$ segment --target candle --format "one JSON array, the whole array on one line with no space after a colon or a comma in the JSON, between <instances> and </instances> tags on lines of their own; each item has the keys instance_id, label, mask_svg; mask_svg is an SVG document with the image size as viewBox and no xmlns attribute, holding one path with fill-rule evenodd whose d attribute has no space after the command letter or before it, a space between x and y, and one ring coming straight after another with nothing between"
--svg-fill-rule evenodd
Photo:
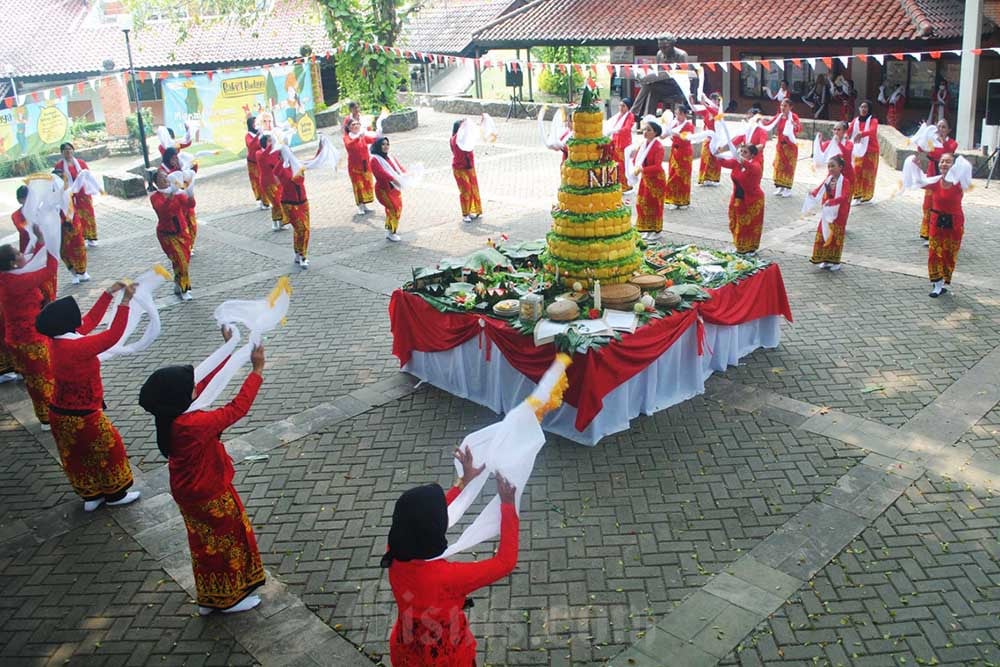
<instances>
[{"instance_id":1,"label":"candle","mask_svg":"<svg viewBox=\"0 0 1000 667\"><path fill-rule=\"evenodd\" d=\"M598 279L594 284L593 297L594 295L594 306L596 310L601 310L601 294L600 283Z\"/></svg>"}]
</instances>

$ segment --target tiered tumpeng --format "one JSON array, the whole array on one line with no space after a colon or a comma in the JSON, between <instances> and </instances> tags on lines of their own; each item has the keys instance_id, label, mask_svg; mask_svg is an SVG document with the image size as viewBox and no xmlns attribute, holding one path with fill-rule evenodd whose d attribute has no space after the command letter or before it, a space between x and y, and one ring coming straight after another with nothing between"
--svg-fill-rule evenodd
<instances>
[{"instance_id":1,"label":"tiered tumpeng","mask_svg":"<svg viewBox=\"0 0 1000 667\"><path fill-rule=\"evenodd\" d=\"M542 257L546 270L559 274L560 281L569 286L578 281L587 289L595 279L606 285L626 282L642 263L642 255L637 246L638 236L632 227L630 209L622 205L622 195L610 139L603 135L603 113L595 106L583 106L573 114L574 137L568 141L568 158L561 167L562 184L558 192L558 204L552 209L553 227L547 238L547 250Z\"/></svg>"}]
</instances>

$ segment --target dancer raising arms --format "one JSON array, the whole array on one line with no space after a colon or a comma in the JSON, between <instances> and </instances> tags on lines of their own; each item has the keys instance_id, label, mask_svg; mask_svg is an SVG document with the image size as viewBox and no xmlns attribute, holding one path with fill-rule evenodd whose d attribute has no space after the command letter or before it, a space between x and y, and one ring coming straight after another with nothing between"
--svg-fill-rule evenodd
<instances>
[{"instance_id":1,"label":"dancer raising arms","mask_svg":"<svg viewBox=\"0 0 1000 667\"><path fill-rule=\"evenodd\" d=\"M776 152L773 167L773 179L776 190L774 194L784 197L790 197L795 175L798 159L798 148L796 136L801 130L801 123L799 117L792 111L790 99L786 99L781 102L779 114L772 119L768 124L775 127L777 140Z\"/></svg>"},{"instance_id":2,"label":"dancer raising arms","mask_svg":"<svg viewBox=\"0 0 1000 667\"><path fill-rule=\"evenodd\" d=\"M659 138L662 133L661 127L653 116L646 116L642 122L643 142L632 147L629 160L628 183L634 187L638 182L638 193L636 201L636 228L644 239L648 241L659 239L662 233L663 224L664 194L666 183L666 177L662 166L665 150Z\"/></svg>"},{"instance_id":3,"label":"dancer raising arms","mask_svg":"<svg viewBox=\"0 0 1000 667\"><path fill-rule=\"evenodd\" d=\"M54 389L49 416L63 469L75 492L83 499L85 512L92 512L105 502L112 506L126 505L139 499L139 491L127 491L134 483L127 453L119 433L103 411L103 388L98 355L115 345L125 332L129 314L129 303L135 291L135 285L117 282L103 293L88 313L81 317L80 307L72 296L63 297L47 305L36 318L37 331L49 338ZM113 294L122 289L124 294L110 327L98 334L90 334L99 324L111 302Z\"/></svg>"},{"instance_id":4,"label":"dancer raising arms","mask_svg":"<svg viewBox=\"0 0 1000 667\"><path fill-rule=\"evenodd\" d=\"M196 385L192 365L160 368L148 378L140 391L139 404L155 417L157 447L168 460L171 494L179 507L186 526L200 614L206 615L218 610L227 613L246 611L258 605L261 599L251 593L265 582L265 575L254 533L242 502L233 484L234 471L233 464L220 438L223 431L244 417L249 411L262 383L265 363L263 347L256 347L251 354L252 370L236 397L224 407L214 410L187 410L221 366ZM223 326L223 335L228 341L229 331Z\"/></svg>"},{"instance_id":5,"label":"dancer raising arms","mask_svg":"<svg viewBox=\"0 0 1000 667\"><path fill-rule=\"evenodd\" d=\"M269 208L265 201L265 196L261 189L259 168L257 162L257 153L260 149L259 134L256 129L256 119L252 116L248 116L246 120L247 132L245 136L246 154L246 163L249 180L252 192L257 203L259 211Z\"/></svg>"},{"instance_id":6,"label":"dancer raising arms","mask_svg":"<svg viewBox=\"0 0 1000 667\"><path fill-rule=\"evenodd\" d=\"M711 152L710 143L707 139L702 141L699 163L698 186L717 186L721 179L721 172L717 157ZM717 91L707 98L702 92L701 105L694 107L701 117L706 131L715 131L716 125L715 119L719 115L721 106L721 95Z\"/></svg>"},{"instance_id":7,"label":"dancer raising arms","mask_svg":"<svg viewBox=\"0 0 1000 667\"><path fill-rule=\"evenodd\" d=\"M9 245L0 246L0 309L2 313L6 346L13 359L15 369L22 375L36 415L44 430L49 430L49 408L54 388L50 362L50 349L48 339L37 331L35 321L42 308L43 297L40 288L58 270L58 262L52 254L46 251L41 230L36 226L33 231L37 239L34 255L45 254L44 263L34 270L23 271L29 259L23 253Z\"/></svg>"},{"instance_id":8,"label":"dancer raising arms","mask_svg":"<svg viewBox=\"0 0 1000 667\"><path fill-rule=\"evenodd\" d=\"M842 268L841 257L844 243L847 220L850 212L852 185L843 173L845 161L840 155L829 158L828 164L828 176L810 195L806 202L806 209L814 202L820 203L822 207L812 253L811 262L831 271L838 271Z\"/></svg>"},{"instance_id":9,"label":"dancer raising arms","mask_svg":"<svg viewBox=\"0 0 1000 667\"><path fill-rule=\"evenodd\" d=\"M392 664L398 667L465 667L476 664L476 643L463 610L471 593L510 574L516 566L518 555L519 521L515 504L515 487L501 475L497 474L497 487L500 500L500 541L496 556L475 562L455 562L438 558L447 548L448 507L459 495L462 489L484 471L474 467L471 453L467 449L454 454L463 466L462 479L446 493L437 483L417 487L404 492L395 504L386 554L382 557L381 566L387 569L389 581L398 609L398 615L390 636L390 653Z\"/></svg>"},{"instance_id":10,"label":"dancer raising arms","mask_svg":"<svg viewBox=\"0 0 1000 667\"><path fill-rule=\"evenodd\" d=\"M671 145L668 167L668 174L664 194L664 202L679 209L690 205L691 180L693 166L693 151L692 144L689 138L694 131L694 124L688 118L686 105L678 104L675 110L675 119L673 124L666 132L670 135Z\"/></svg>"},{"instance_id":11,"label":"dancer raising arms","mask_svg":"<svg viewBox=\"0 0 1000 667\"><path fill-rule=\"evenodd\" d=\"M748 144L753 145L757 147L757 152L754 158L763 168L764 158L764 152L768 138L768 131L760 126L759 119L761 112L760 107L754 106L747 111L745 118L745 131L732 137L732 144L737 147Z\"/></svg>"},{"instance_id":12,"label":"dancer raising arms","mask_svg":"<svg viewBox=\"0 0 1000 667\"><path fill-rule=\"evenodd\" d=\"M348 172L358 210L357 215L365 215L373 211L368 205L374 201L373 178L370 166L371 157L370 152L370 146L376 141L376 134L363 130L360 118L349 117L344 129L343 141L346 149L348 164ZM357 107L357 103L352 103L352 111Z\"/></svg>"},{"instance_id":13,"label":"dancer raising arms","mask_svg":"<svg viewBox=\"0 0 1000 667\"><path fill-rule=\"evenodd\" d=\"M863 100L858 106L858 116L851 121L848 134L854 146L854 153L853 162L855 178L852 194L857 203L869 202L873 198L877 173L879 164L878 120L871 114L871 103L867 100Z\"/></svg>"},{"instance_id":14,"label":"dancer raising arms","mask_svg":"<svg viewBox=\"0 0 1000 667\"><path fill-rule=\"evenodd\" d=\"M937 139L933 147L928 150L923 146L917 145L918 152L925 153L928 158L928 163L925 176L932 177L939 174L938 162L943 155L948 154L954 155L958 149L958 145L956 141L948 136L951 130L950 123L946 119L942 119L936 123ZM920 230L920 236L925 242L926 247L929 242L929 233L931 217L931 191L926 189L923 204L923 212Z\"/></svg>"},{"instance_id":15,"label":"dancer raising arms","mask_svg":"<svg viewBox=\"0 0 1000 667\"><path fill-rule=\"evenodd\" d=\"M453 131L449 142L453 158L452 163L453 174L458 188L461 209L464 223L469 223L482 215L482 207L474 159L474 153L472 149L467 150L463 149L462 144L474 144L474 142L463 141L463 136L459 133L468 134L467 119L457 120L453 125Z\"/></svg>"},{"instance_id":16,"label":"dancer raising arms","mask_svg":"<svg viewBox=\"0 0 1000 667\"><path fill-rule=\"evenodd\" d=\"M814 165L818 168L826 168L830 156L839 155L844 159L843 173L848 180L855 184L855 172L853 161L854 144L847 139L848 129L848 123L844 121L837 121L834 126L832 139L824 141L822 133L817 133L814 143Z\"/></svg>"},{"instance_id":17,"label":"dancer raising arms","mask_svg":"<svg viewBox=\"0 0 1000 667\"><path fill-rule=\"evenodd\" d=\"M61 212L62 227L60 247L60 257L71 274L71 284L78 284L88 282L91 278L87 270L88 259L87 248L83 232L83 219L76 213L74 196L69 194L67 205ZM63 182L64 190L71 191L71 182L67 174L57 166L52 173Z\"/></svg>"},{"instance_id":18,"label":"dancer raising arms","mask_svg":"<svg viewBox=\"0 0 1000 667\"><path fill-rule=\"evenodd\" d=\"M156 174L155 190L150 196L150 202L157 215L158 220L156 235L161 247L171 262L175 284L174 292L183 300L188 301L192 300L191 287L188 270L190 259L190 238L188 216L195 205L194 199L170 184L166 173L159 170Z\"/></svg>"},{"instance_id":19,"label":"dancer raising arms","mask_svg":"<svg viewBox=\"0 0 1000 667\"><path fill-rule=\"evenodd\" d=\"M87 247L96 247L98 243L98 236L92 196L83 191L73 193L73 202L74 216L79 219L73 222L80 227L82 236ZM67 176L70 183L74 182L81 171L89 169L88 165L84 160L74 157L75 149L72 143L67 142L60 145L60 152L62 157L53 167Z\"/></svg>"},{"instance_id":20,"label":"dancer raising arms","mask_svg":"<svg viewBox=\"0 0 1000 667\"><path fill-rule=\"evenodd\" d=\"M386 239L393 242L397 242L402 239L397 233L403 205L401 192L402 184L402 175L406 170L395 157L390 155L390 142L388 137L382 135L372 145L370 151L372 157L371 166L375 181L375 196L385 210L385 219Z\"/></svg>"},{"instance_id":21,"label":"dancer raising arms","mask_svg":"<svg viewBox=\"0 0 1000 667\"><path fill-rule=\"evenodd\" d=\"M757 148L752 144L745 144L737 149L737 158L717 158L721 167L730 169L733 189L729 205L729 226L737 253L756 253L759 247L764 221L765 196L760 186L762 175L762 165L756 160Z\"/></svg>"}]
</instances>

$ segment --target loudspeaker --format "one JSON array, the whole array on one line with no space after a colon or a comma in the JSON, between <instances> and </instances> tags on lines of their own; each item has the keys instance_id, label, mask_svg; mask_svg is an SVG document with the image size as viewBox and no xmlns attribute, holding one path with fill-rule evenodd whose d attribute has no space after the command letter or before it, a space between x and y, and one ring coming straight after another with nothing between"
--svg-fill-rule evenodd
<instances>
[{"instance_id":1,"label":"loudspeaker","mask_svg":"<svg viewBox=\"0 0 1000 667\"><path fill-rule=\"evenodd\" d=\"M1000 125L1000 79L995 79L987 82L986 106L986 124L993 126Z\"/></svg>"},{"instance_id":2,"label":"loudspeaker","mask_svg":"<svg viewBox=\"0 0 1000 667\"><path fill-rule=\"evenodd\" d=\"M523 71L508 69L505 72L505 86L508 87L514 88L523 86Z\"/></svg>"}]
</instances>

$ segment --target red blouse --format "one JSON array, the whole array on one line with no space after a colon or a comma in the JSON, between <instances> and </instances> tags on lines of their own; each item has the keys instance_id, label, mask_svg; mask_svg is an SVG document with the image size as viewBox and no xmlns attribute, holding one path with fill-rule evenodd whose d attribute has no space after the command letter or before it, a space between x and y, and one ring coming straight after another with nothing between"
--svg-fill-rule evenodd
<instances>
[{"instance_id":1,"label":"red blouse","mask_svg":"<svg viewBox=\"0 0 1000 667\"><path fill-rule=\"evenodd\" d=\"M780 116L777 121L775 129L778 144L790 144L797 145L795 141L787 137L785 133L785 128L788 121L787 117L783 114L779 114ZM793 133L797 135L801 130L801 123L799 117L793 113L791 115L791 121L793 125ZM774 121L773 117L768 123L769 124Z\"/></svg>"},{"instance_id":2,"label":"red blouse","mask_svg":"<svg viewBox=\"0 0 1000 667\"><path fill-rule=\"evenodd\" d=\"M209 411L200 410L180 415L173 421L170 440L170 454L168 462L171 491L176 500L188 502L211 499L227 488L233 479L234 471L232 461L220 439L223 432L246 415L253 403L263 380L260 374L251 371L234 399L224 407ZM198 392L207 384L211 374L199 383Z\"/></svg>"},{"instance_id":3,"label":"red blouse","mask_svg":"<svg viewBox=\"0 0 1000 667\"><path fill-rule=\"evenodd\" d=\"M734 185L733 197L748 203L764 198L764 193L760 186L762 178L762 166L755 160L743 162L730 158L718 158L720 166L732 170L730 175Z\"/></svg>"},{"instance_id":4,"label":"red blouse","mask_svg":"<svg viewBox=\"0 0 1000 667\"><path fill-rule=\"evenodd\" d=\"M450 145L453 157L452 164L452 169L475 169L474 158L474 153L471 151L465 151L460 148L457 143L457 136L452 136L450 140Z\"/></svg>"},{"instance_id":5,"label":"red blouse","mask_svg":"<svg viewBox=\"0 0 1000 667\"><path fill-rule=\"evenodd\" d=\"M394 561L389 568L389 580L399 611L390 639L390 655L394 667L468 667L474 664L476 653L476 641L470 630L463 608L467 595L510 574L518 562L519 521L514 504L501 504L501 528L499 549L494 557L478 562L454 562L446 560L431 560ZM461 491L454 486L445 496L449 505Z\"/></svg>"},{"instance_id":6,"label":"red blouse","mask_svg":"<svg viewBox=\"0 0 1000 667\"><path fill-rule=\"evenodd\" d=\"M369 148L375 141L375 137L366 133L362 133L357 137L352 139L349 134L344 134L343 139L348 159L348 166L350 170L365 172L369 171L369 164L371 157Z\"/></svg>"},{"instance_id":7,"label":"red blouse","mask_svg":"<svg viewBox=\"0 0 1000 667\"><path fill-rule=\"evenodd\" d=\"M698 115L702 118L703 123L706 130L715 130L715 118L719 112L719 108L713 104L703 103L703 108L698 111Z\"/></svg>"},{"instance_id":8,"label":"red blouse","mask_svg":"<svg viewBox=\"0 0 1000 667\"><path fill-rule=\"evenodd\" d=\"M98 355L113 346L123 334L128 321L129 305L119 305L110 328L98 334L87 335L96 328L111 302L113 296L107 292L103 292L97 302L83 318L77 333L82 334L82 338L55 338L50 340L50 356L55 385L52 405L62 409L90 411L101 409L103 405L103 388Z\"/></svg>"},{"instance_id":9,"label":"red blouse","mask_svg":"<svg viewBox=\"0 0 1000 667\"><path fill-rule=\"evenodd\" d=\"M279 182L281 190L281 203L293 205L307 203L307 197L303 173L293 174L292 170L283 166L283 162L279 162L276 167L275 172Z\"/></svg>"},{"instance_id":10,"label":"red blouse","mask_svg":"<svg viewBox=\"0 0 1000 667\"><path fill-rule=\"evenodd\" d=\"M958 149L958 144L953 138L947 138L942 143L942 147L932 149L928 153L918 146L918 151L925 152L929 159L926 171L926 176L934 176L938 175L938 162L943 155L947 153L954 154Z\"/></svg>"},{"instance_id":11,"label":"red blouse","mask_svg":"<svg viewBox=\"0 0 1000 667\"><path fill-rule=\"evenodd\" d=\"M855 180L855 174L853 152L853 143L846 140L839 144L839 148L841 156L844 161L843 173L847 179L853 183ZM820 146L822 151L825 152L829 146L831 140L821 141Z\"/></svg>"},{"instance_id":12,"label":"red blouse","mask_svg":"<svg viewBox=\"0 0 1000 667\"><path fill-rule=\"evenodd\" d=\"M5 326L5 341L10 344L21 344L49 340L36 330L35 321L42 307L43 297L41 286L56 275L58 268L58 260L49 253L45 268L28 273L14 274L8 271L0 271L0 309L2 309ZM40 245L37 252L46 252Z\"/></svg>"},{"instance_id":13,"label":"red blouse","mask_svg":"<svg viewBox=\"0 0 1000 667\"><path fill-rule=\"evenodd\" d=\"M635 123L635 116L630 112L626 112L620 127L612 136L612 142L619 150L624 150L630 146L632 141L632 133Z\"/></svg>"},{"instance_id":14,"label":"red blouse","mask_svg":"<svg viewBox=\"0 0 1000 667\"><path fill-rule=\"evenodd\" d=\"M879 150L878 135L878 130L879 124L877 118L871 115L867 123L868 131L863 130L866 125L858 116L852 120L848 130L848 136L853 137L858 134L862 138L868 138L868 147L865 155L878 154Z\"/></svg>"},{"instance_id":15,"label":"red blouse","mask_svg":"<svg viewBox=\"0 0 1000 667\"><path fill-rule=\"evenodd\" d=\"M245 143L247 151L246 158L246 162L256 164L257 161L256 154L260 149L259 139L257 135L248 132L245 136Z\"/></svg>"},{"instance_id":16,"label":"red blouse","mask_svg":"<svg viewBox=\"0 0 1000 667\"><path fill-rule=\"evenodd\" d=\"M694 125L691 120L687 120L678 127L673 128L671 138L671 148L672 156L675 150L677 158L679 158L693 155L692 143L687 136L694 131Z\"/></svg>"},{"instance_id":17,"label":"red blouse","mask_svg":"<svg viewBox=\"0 0 1000 667\"><path fill-rule=\"evenodd\" d=\"M758 152L754 159L758 163L763 164L764 158L764 150L768 139L768 135L767 131L757 126L752 133L750 143L758 148ZM732 142L734 146L738 147L746 142L745 133L732 137Z\"/></svg>"},{"instance_id":18,"label":"red blouse","mask_svg":"<svg viewBox=\"0 0 1000 667\"><path fill-rule=\"evenodd\" d=\"M379 160L372 157L370 164L373 175L376 181L376 186L385 189L399 189L394 183L394 178L382 165ZM400 163L396 162L394 164L402 174L405 170ZM393 160L387 159L388 162L393 163Z\"/></svg>"},{"instance_id":19,"label":"red blouse","mask_svg":"<svg viewBox=\"0 0 1000 667\"><path fill-rule=\"evenodd\" d=\"M653 144L649 149L645 156L641 169L644 177L650 175L658 173L663 174L663 169L662 165L665 154L665 148L662 142L657 139L653 139Z\"/></svg>"},{"instance_id":20,"label":"red blouse","mask_svg":"<svg viewBox=\"0 0 1000 667\"><path fill-rule=\"evenodd\" d=\"M28 223L23 213L23 207L15 210L11 216L12 221L19 235L19 248L20 252L24 253L30 240L27 228Z\"/></svg>"},{"instance_id":21,"label":"red blouse","mask_svg":"<svg viewBox=\"0 0 1000 667\"><path fill-rule=\"evenodd\" d=\"M89 166L84 159L76 158L76 162L78 162L80 166L79 170L75 167L73 162L68 162L61 158L54 166L54 168L69 174L70 180L75 180L81 171L89 169Z\"/></svg>"},{"instance_id":22,"label":"red blouse","mask_svg":"<svg viewBox=\"0 0 1000 667\"><path fill-rule=\"evenodd\" d=\"M189 228L188 212L195 208L196 201L183 193L177 193L170 195L166 195L157 191L150 195L150 202L157 215L158 221L156 230L158 234L178 235L187 236Z\"/></svg>"},{"instance_id":23,"label":"red blouse","mask_svg":"<svg viewBox=\"0 0 1000 667\"><path fill-rule=\"evenodd\" d=\"M270 153L270 144L267 148L256 151L256 160L258 164L260 183L265 186L277 184L278 180L274 172L274 167L277 161L281 159L280 153Z\"/></svg>"},{"instance_id":24,"label":"red blouse","mask_svg":"<svg viewBox=\"0 0 1000 667\"><path fill-rule=\"evenodd\" d=\"M942 179L924 188L931 194L931 207L932 214L947 214L952 216L952 230L961 231L964 227L964 212L962 208L963 190L959 185L952 184L948 187L944 187L944 180Z\"/></svg>"}]
</instances>

